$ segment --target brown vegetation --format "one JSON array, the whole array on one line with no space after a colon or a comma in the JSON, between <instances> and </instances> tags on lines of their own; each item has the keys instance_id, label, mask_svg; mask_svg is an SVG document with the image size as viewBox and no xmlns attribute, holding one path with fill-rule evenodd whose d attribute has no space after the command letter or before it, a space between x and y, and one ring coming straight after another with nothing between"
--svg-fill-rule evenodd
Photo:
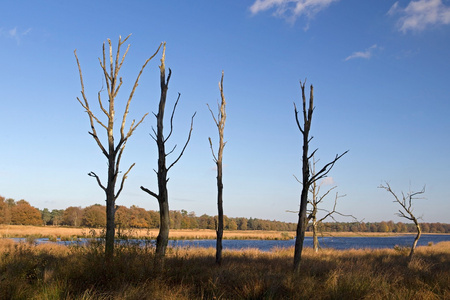
<instances>
[{"instance_id":1,"label":"brown vegetation","mask_svg":"<svg viewBox=\"0 0 450 300\"><path fill-rule=\"evenodd\" d=\"M39 226L17 225L0 225L0 237L6 238L19 237L46 237L52 239L58 238L67 240L67 239L92 236L94 232L98 236L103 230L98 228L93 229L87 228L64 227L58 226ZM224 239L252 240L283 240L295 238L295 231L275 231L253 230L236 230L228 231L224 231ZM170 231L169 238L172 239L216 239L216 234L215 230L209 229L175 229ZM155 239L158 234L158 229L122 229L116 233L118 238L119 234L131 238L136 238ZM348 237L365 236L396 236L400 234L389 232L385 233L377 232L322 232L323 236L344 236ZM312 232L307 232L305 236L312 236Z\"/></svg>"},{"instance_id":2,"label":"brown vegetation","mask_svg":"<svg viewBox=\"0 0 450 300\"><path fill-rule=\"evenodd\" d=\"M450 242L444 242L432 246L418 247L413 261L409 264L407 254L403 249L361 250L325 250L317 254L310 248L304 249L302 257L302 273L296 274L290 271L294 249L274 249L270 252L263 252L253 249L223 252L224 260L221 268L216 267L213 259L216 249L189 248L168 248L164 269L153 268L154 248L123 245L116 248L114 259L110 262L114 268L104 268L104 248L100 245L92 244L87 247L67 247L48 244L37 246L0 239L0 299L7 299L448 299L450 295Z\"/></svg>"}]
</instances>

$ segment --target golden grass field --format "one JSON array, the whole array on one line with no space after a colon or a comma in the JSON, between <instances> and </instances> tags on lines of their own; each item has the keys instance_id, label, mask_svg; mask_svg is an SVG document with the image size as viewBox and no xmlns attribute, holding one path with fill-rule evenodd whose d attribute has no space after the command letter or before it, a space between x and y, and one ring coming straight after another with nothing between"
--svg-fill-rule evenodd
<instances>
[{"instance_id":1,"label":"golden grass field","mask_svg":"<svg viewBox=\"0 0 450 300\"><path fill-rule=\"evenodd\" d=\"M15 225L0 225L0 237L25 237L29 236L42 237L61 238L84 237L91 236L94 229L97 235L102 229L79 228L51 226L37 226ZM224 233L224 239L260 239L281 240L290 239L295 237L295 231L266 231L250 230L242 231L240 230L230 231L225 230ZM169 238L174 239L216 239L216 234L215 230L203 229L199 229L195 230L191 229L177 230L172 229L169 234ZM158 229L133 229L129 230L122 230L121 233L130 237L143 238L141 237L152 238L156 238L158 234ZM394 236L400 234L390 233L386 233L366 232L362 233L348 232L334 232L330 233L324 232L323 236ZM307 232L305 236L311 236L312 232ZM116 234L118 233L117 229Z\"/></svg>"},{"instance_id":2,"label":"golden grass field","mask_svg":"<svg viewBox=\"0 0 450 300\"><path fill-rule=\"evenodd\" d=\"M327 249L315 254L311 248L304 248L300 274L292 273L293 248L281 249L265 252L254 249L236 250L224 250L222 266L215 265L215 248L169 248L163 264L155 264L154 246L143 247L131 244L123 244L116 246L113 260L105 264L103 244L92 243L87 246L64 246L53 244L16 243L7 238L0 240L0 299L82 299L86 300L101 299L181 299L399 299L450 299L450 242L444 242L429 246L418 247L411 263L407 257L408 249L383 249L337 250Z\"/></svg>"}]
</instances>

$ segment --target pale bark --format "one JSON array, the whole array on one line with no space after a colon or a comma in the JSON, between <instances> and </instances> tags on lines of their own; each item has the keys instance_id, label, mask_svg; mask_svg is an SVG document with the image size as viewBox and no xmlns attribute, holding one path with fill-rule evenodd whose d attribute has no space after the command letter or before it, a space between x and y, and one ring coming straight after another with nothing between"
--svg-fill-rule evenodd
<instances>
[{"instance_id":1,"label":"pale bark","mask_svg":"<svg viewBox=\"0 0 450 300\"><path fill-rule=\"evenodd\" d=\"M80 64L77 56L76 49L74 52L80 76L82 101L77 97L78 101L86 111L89 117L91 128L90 134L94 139L108 161L107 182L106 186L103 185L100 178L95 172L90 172L88 175L95 178L99 186L105 192L106 198L106 209L107 219L105 249L105 255L107 260L112 259L114 248L115 224L115 203L121 192L128 174L134 166L134 162L129 168L122 177L117 193L115 189L120 169L120 161L128 139L132 135L134 131L143 121L147 115L146 113L136 125L134 119L128 129L125 133L125 126L130 104L142 73L147 64L157 53L159 49L149 58L145 62L140 71L135 81L127 101L125 110L123 114L120 126L120 137L117 145L114 140L115 108L115 100L122 84L122 78L118 75L130 46L130 44L121 58L120 51L121 47L129 37L128 35L122 42L120 36L115 57L113 55L111 40L108 38L109 52L109 62L106 58L105 42L103 45L103 59L98 58L102 69L107 88L108 100L108 104L106 109L101 98L102 90L97 93L98 101L100 109L106 117L107 121L103 122L92 112L85 94L83 78ZM105 129L107 136L107 145L103 144L97 134L95 126L96 123Z\"/></svg>"},{"instance_id":2,"label":"pale bark","mask_svg":"<svg viewBox=\"0 0 450 300\"><path fill-rule=\"evenodd\" d=\"M222 249L223 229L224 225L223 216L223 189L222 172L223 150L226 143L224 140L224 130L226 119L226 110L225 112L226 103L224 94L223 89L223 81L224 73L222 72L221 80L219 83L219 87L221 98L221 102L218 106L219 111L217 120L208 104L208 107L218 129L219 137L219 145L217 157L214 152L212 142L210 137L209 140L210 146L212 153L213 157L216 164L217 170L217 186L218 192L217 196L218 214L218 222L216 232L217 237L216 242L216 263L220 265L222 262Z\"/></svg>"},{"instance_id":3,"label":"pale bark","mask_svg":"<svg viewBox=\"0 0 450 300\"><path fill-rule=\"evenodd\" d=\"M410 261L414 254L416 246L421 235L421 228L417 218L413 212L412 201L415 199L421 199L416 196L426 193L425 192L425 185L422 190L418 192L409 192L405 195L402 191L402 198L400 199L394 192L391 188L388 182L386 182L385 185L381 185L378 187L387 190L395 198L394 202L399 203L403 210L399 210L398 216L405 218L413 222L415 225L417 233L413 242L409 255Z\"/></svg>"}]
</instances>

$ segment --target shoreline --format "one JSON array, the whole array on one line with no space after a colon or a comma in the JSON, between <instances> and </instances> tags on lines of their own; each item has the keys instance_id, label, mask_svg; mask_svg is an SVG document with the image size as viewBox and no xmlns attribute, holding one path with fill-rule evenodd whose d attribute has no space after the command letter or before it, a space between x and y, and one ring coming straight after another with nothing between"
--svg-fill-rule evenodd
<instances>
[{"instance_id":1,"label":"shoreline","mask_svg":"<svg viewBox=\"0 0 450 300\"><path fill-rule=\"evenodd\" d=\"M19 237L26 237L30 236L54 239L67 239L85 237L93 237L101 235L103 228L82 228L55 226L40 226L18 225L0 225L0 237L4 238ZM295 231L274 231L252 230L235 230L231 231L225 230L224 232L223 239L245 240L287 240L295 238L296 234ZM216 234L215 230L209 229L172 229L169 233L169 239L174 240L185 240L216 239ZM417 233L394 233L390 232L386 233L376 232L323 232L318 236L333 237L381 237L394 236L413 235ZM159 229L123 229L119 231L115 230L117 238L133 238L156 239ZM448 233L423 233L422 235L432 234L443 235L448 235ZM306 232L305 237L312 237L312 232Z\"/></svg>"}]
</instances>

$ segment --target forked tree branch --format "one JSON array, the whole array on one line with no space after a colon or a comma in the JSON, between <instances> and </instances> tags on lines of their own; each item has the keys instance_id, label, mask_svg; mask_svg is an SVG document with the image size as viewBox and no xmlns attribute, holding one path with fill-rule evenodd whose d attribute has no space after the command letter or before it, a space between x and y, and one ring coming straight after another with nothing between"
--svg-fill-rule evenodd
<instances>
[{"instance_id":1,"label":"forked tree branch","mask_svg":"<svg viewBox=\"0 0 450 300\"><path fill-rule=\"evenodd\" d=\"M402 199L400 199L392 189L387 181L386 183L385 181L385 185L381 185L378 187L384 189L387 191L393 196L395 200L393 202L399 203L401 207L402 207L404 211L400 210L399 211L396 215L407 219L416 222L416 218L413 213L412 200L415 199L423 199L415 196L423 194L425 193L425 185L420 192L409 192L405 195L402 191Z\"/></svg>"},{"instance_id":2,"label":"forked tree branch","mask_svg":"<svg viewBox=\"0 0 450 300\"><path fill-rule=\"evenodd\" d=\"M173 130L173 119L176 109L177 106L181 95L179 92L178 95L176 102L175 100L174 108L173 106L171 117L170 120L170 130L168 135L165 139L164 142L165 142L169 139L172 134Z\"/></svg>"},{"instance_id":3,"label":"forked tree branch","mask_svg":"<svg viewBox=\"0 0 450 300\"><path fill-rule=\"evenodd\" d=\"M153 55L146 60L141 69L136 79L131 92L129 96L123 116L122 120L121 129L121 138L124 139L124 129L127 116L127 115L129 111L130 102L134 95L134 93L138 85L140 77L144 69L150 60L151 60L156 56L160 49L162 45L162 43L161 43ZM147 115L148 114L147 112L138 124L132 130L130 127L130 130L127 136L130 136L132 132L143 120ZM125 52L125 54L119 67L121 67L126 54Z\"/></svg>"},{"instance_id":4,"label":"forked tree branch","mask_svg":"<svg viewBox=\"0 0 450 300\"><path fill-rule=\"evenodd\" d=\"M196 112L192 115L191 120L191 124L187 140L181 152L177 158L167 169L168 172L176 163L177 163L184 153L185 150L190 140L192 131L193 129L193 121L196 114Z\"/></svg>"},{"instance_id":5,"label":"forked tree branch","mask_svg":"<svg viewBox=\"0 0 450 300\"><path fill-rule=\"evenodd\" d=\"M217 158L213 149L212 141L210 137L208 139L210 144L210 148L213 156L213 160L216 164L218 162Z\"/></svg>"},{"instance_id":6,"label":"forked tree branch","mask_svg":"<svg viewBox=\"0 0 450 300\"><path fill-rule=\"evenodd\" d=\"M127 178L128 174L135 165L135 163L133 163L122 177L121 183L118 191L115 196L115 199L117 199L122 191L124 186L124 183Z\"/></svg>"},{"instance_id":7,"label":"forked tree branch","mask_svg":"<svg viewBox=\"0 0 450 300\"><path fill-rule=\"evenodd\" d=\"M335 159L327 164L318 172L313 176L309 179L310 183L314 182L325 177L330 172L334 165L341 157L347 153L348 153L349 150L346 151L340 155L336 155Z\"/></svg>"},{"instance_id":8,"label":"forked tree branch","mask_svg":"<svg viewBox=\"0 0 450 300\"><path fill-rule=\"evenodd\" d=\"M106 192L106 189L102 184L99 178L94 172L90 172L89 174L88 172L88 176L94 177L97 181L98 185Z\"/></svg>"}]
</instances>

